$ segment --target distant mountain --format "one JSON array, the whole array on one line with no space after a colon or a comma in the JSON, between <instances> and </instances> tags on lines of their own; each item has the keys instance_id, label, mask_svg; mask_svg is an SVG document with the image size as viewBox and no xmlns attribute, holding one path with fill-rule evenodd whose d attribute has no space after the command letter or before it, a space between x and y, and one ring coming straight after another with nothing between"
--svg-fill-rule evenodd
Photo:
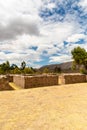
<instances>
[{"instance_id":1,"label":"distant mountain","mask_svg":"<svg viewBox=\"0 0 87 130\"><path fill-rule=\"evenodd\" d=\"M62 72L78 72L78 70L72 70L72 62L66 62L64 63L58 64L54 64L42 66L39 70L42 71L46 68L51 72L54 72L55 70L55 68L60 68Z\"/></svg>"}]
</instances>

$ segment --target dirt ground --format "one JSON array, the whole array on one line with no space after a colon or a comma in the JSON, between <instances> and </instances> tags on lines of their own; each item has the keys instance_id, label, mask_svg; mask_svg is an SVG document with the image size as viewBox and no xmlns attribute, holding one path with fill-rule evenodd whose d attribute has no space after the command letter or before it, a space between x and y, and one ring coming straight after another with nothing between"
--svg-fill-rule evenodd
<instances>
[{"instance_id":1,"label":"dirt ground","mask_svg":"<svg viewBox=\"0 0 87 130\"><path fill-rule=\"evenodd\" d=\"M0 92L0 130L87 130L87 83L81 83L79 84L63 85L59 86L55 86L38 88L29 89L25 90L11 91L6 91Z\"/></svg>"}]
</instances>

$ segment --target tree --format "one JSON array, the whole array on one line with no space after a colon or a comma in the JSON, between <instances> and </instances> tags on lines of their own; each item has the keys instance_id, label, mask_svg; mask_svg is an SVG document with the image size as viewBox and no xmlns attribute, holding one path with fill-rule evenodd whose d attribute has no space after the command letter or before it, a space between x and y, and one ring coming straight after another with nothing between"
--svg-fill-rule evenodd
<instances>
[{"instance_id":1,"label":"tree","mask_svg":"<svg viewBox=\"0 0 87 130\"><path fill-rule=\"evenodd\" d=\"M76 64L74 60L72 63L72 70L76 70Z\"/></svg>"},{"instance_id":2,"label":"tree","mask_svg":"<svg viewBox=\"0 0 87 130\"><path fill-rule=\"evenodd\" d=\"M3 74L6 74L10 72L10 65L9 61L6 61L6 62L0 65L0 69Z\"/></svg>"},{"instance_id":3,"label":"tree","mask_svg":"<svg viewBox=\"0 0 87 130\"><path fill-rule=\"evenodd\" d=\"M12 64L10 67L10 73L13 74L15 73L15 75L17 71L18 72L17 70L19 69L17 65L16 64Z\"/></svg>"},{"instance_id":4,"label":"tree","mask_svg":"<svg viewBox=\"0 0 87 130\"><path fill-rule=\"evenodd\" d=\"M33 74L34 72L32 68L26 67L25 67L23 71L25 74Z\"/></svg>"},{"instance_id":5,"label":"tree","mask_svg":"<svg viewBox=\"0 0 87 130\"><path fill-rule=\"evenodd\" d=\"M18 67L14 69L13 72L15 74L21 74L21 71Z\"/></svg>"},{"instance_id":6,"label":"tree","mask_svg":"<svg viewBox=\"0 0 87 130\"><path fill-rule=\"evenodd\" d=\"M43 73L49 73L49 69L48 68L44 68Z\"/></svg>"},{"instance_id":7,"label":"tree","mask_svg":"<svg viewBox=\"0 0 87 130\"><path fill-rule=\"evenodd\" d=\"M24 60L21 64L21 69L24 70L26 66L26 62Z\"/></svg>"},{"instance_id":8,"label":"tree","mask_svg":"<svg viewBox=\"0 0 87 130\"><path fill-rule=\"evenodd\" d=\"M76 47L78 48L74 48L71 52L74 60L75 60L76 64L83 64L84 62L84 60L87 54L84 48Z\"/></svg>"},{"instance_id":9,"label":"tree","mask_svg":"<svg viewBox=\"0 0 87 130\"><path fill-rule=\"evenodd\" d=\"M87 71L87 56L84 60L84 65ZM86 55L87 55L87 54L86 53Z\"/></svg>"},{"instance_id":10,"label":"tree","mask_svg":"<svg viewBox=\"0 0 87 130\"><path fill-rule=\"evenodd\" d=\"M74 48L71 52L73 60L74 58L74 63L78 65L84 65L84 66L87 71L87 53L85 49L78 46L79 47Z\"/></svg>"},{"instance_id":11,"label":"tree","mask_svg":"<svg viewBox=\"0 0 87 130\"><path fill-rule=\"evenodd\" d=\"M54 72L57 73L61 73L61 68L56 66L54 69Z\"/></svg>"},{"instance_id":12,"label":"tree","mask_svg":"<svg viewBox=\"0 0 87 130\"><path fill-rule=\"evenodd\" d=\"M10 68L11 70L15 70L13 69L17 68L19 67L15 64L12 64Z\"/></svg>"}]
</instances>

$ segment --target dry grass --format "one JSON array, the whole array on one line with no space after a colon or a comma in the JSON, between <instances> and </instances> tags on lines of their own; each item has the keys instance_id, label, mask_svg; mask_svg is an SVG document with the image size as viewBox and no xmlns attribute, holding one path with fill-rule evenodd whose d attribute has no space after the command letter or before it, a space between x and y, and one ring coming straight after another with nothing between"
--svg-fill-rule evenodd
<instances>
[{"instance_id":1,"label":"dry grass","mask_svg":"<svg viewBox=\"0 0 87 130\"><path fill-rule=\"evenodd\" d=\"M83 83L79 84L75 84L59 86L46 87L31 89L15 91L0 92L0 130L87 130L87 83Z\"/></svg>"}]
</instances>

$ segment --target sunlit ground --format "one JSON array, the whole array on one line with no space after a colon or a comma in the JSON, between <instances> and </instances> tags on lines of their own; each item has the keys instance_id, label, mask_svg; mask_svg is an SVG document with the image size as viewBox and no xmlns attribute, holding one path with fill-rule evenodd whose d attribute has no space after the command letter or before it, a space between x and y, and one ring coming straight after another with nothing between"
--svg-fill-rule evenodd
<instances>
[{"instance_id":1,"label":"sunlit ground","mask_svg":"<svg viewBox=\"0 0 87 130\"><path fill-rule=\"evenodd\" d=\"M87 130L87 83L82 83L78 84L64 85L58 86L46 87L29 89L25 90L11 91L6 91L0 92L0 130Z\"/></svg>"}]
</instances>

